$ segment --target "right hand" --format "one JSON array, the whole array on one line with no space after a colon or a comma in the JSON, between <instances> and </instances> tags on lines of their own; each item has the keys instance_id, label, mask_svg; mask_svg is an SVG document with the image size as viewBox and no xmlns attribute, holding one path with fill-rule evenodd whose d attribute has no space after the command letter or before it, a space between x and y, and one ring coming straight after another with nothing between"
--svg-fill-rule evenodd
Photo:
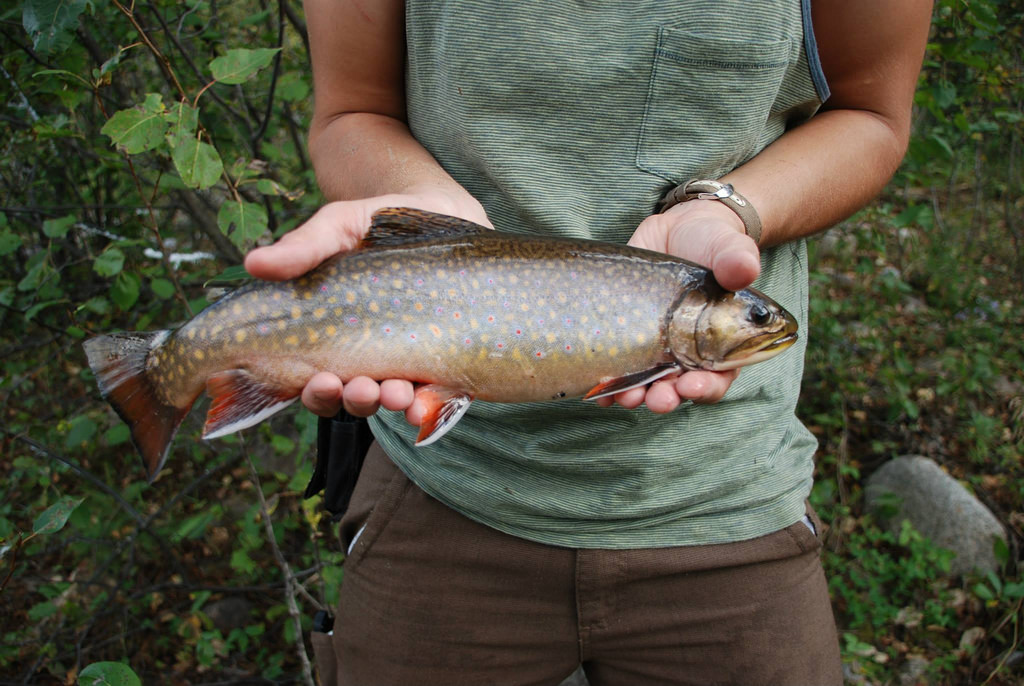
<instances>
[{"instance_id":1,"label":"right hand","mask_svg":"<svg viewBox=\"0 0 1024 686\"><path fill-rule=\"evenodd\" d=\"M355 249L367 231L374 212L385 207L412 207L456 216L493 228L479 203L449 194L439 189L431 189L423 192L386 195L352 201L333 202L325 205L307 221L271 245L254 249L245 258L245 268L253 277L274 281L298 278L335 254ZM342 407L351 414L364 417L372 415L382 406L390 410L405 411L408 422L419 426L423 410L416 404L413 384L409 380L391 379L378 382L365 376L355 377L346 383L330 372L319 372L306 384L301 396L303 404L318 416L333 417Z\"/></svg>"}]
</instances>

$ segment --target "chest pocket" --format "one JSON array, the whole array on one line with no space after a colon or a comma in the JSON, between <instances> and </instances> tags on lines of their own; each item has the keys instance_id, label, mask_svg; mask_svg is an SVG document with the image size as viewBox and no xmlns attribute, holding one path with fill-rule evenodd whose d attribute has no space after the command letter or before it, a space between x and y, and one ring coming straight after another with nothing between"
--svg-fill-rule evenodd
<instances>
[{"instance_id":1,"label":"chest pocket","mask_svg":"<svg viewBox=\"0 0 1024 686\"><path fill-rule=\"evenodd\" d=\"M799 56L799 44L788 39L736 40L699 35L664 26L660 30L637 150L636 165L641 169L676 183L697 176L716 177L729 171L758 152L758 147L791 60Z\"/></svg>"}]
</instances>

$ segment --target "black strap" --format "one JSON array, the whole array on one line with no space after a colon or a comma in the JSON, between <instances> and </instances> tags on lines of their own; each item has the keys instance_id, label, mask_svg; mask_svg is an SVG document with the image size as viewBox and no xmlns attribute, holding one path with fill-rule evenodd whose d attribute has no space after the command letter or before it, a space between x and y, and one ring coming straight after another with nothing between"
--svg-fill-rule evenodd
<instances>
[{"instance_id":1,"label":"black strap","mask_svg":"<svg viewBox=\"0 0 1024 686\"><path fill-rule=\"evenodd\" d=\"M306 499L324 490L324 506L336 519L340 518L348 508L364 459L373 440L367 419L353 416L342 410L336 417L319 418L317 436L317 459L314 473L304 493Z\"/></svg>"}]
</instances>

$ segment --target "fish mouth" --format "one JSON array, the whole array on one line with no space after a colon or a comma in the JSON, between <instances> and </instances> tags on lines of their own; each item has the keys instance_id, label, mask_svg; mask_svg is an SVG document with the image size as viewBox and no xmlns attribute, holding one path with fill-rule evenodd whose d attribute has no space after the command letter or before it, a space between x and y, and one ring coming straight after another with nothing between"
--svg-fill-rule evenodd
<instances>
[{"instance_id":1,"label":"fish mouth","mask_svg":"<svg viewBox=\"0 0 1024 686\"><path fill-rule=\"evenodd\" d=\"M745 341L728 352L721 361L711 366L714 371L725 371L767 360L775 356L791 346L798 340L798 334L794 331L785 329L779 332L769 333L754 337Z\"/></svg>"}]
</instances>

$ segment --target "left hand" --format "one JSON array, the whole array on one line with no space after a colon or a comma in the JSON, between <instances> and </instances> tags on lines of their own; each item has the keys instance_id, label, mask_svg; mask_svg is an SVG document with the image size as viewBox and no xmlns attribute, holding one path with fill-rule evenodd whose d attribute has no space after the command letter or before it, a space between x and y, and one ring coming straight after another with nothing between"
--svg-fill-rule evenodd
<instances>
[{"instance_id":1,"label":"left hand","mask_svg":"<svg viewBox=\"0 0 1024 686\"><path fill-rule=\"evenodd\" d=\"M756 279L760 271L759 247L745 233L743 225L738 216L729 208L714 200L694 200L674 206L664 213L650 216L641 223L630 240L629 245L670 254L709 267L720 284L729 290L739 290L748 286ZM652 412L669 413L687 399L701 404L720 401L739 372L738 368L723 372L687 371L677 376L664 378L648 386L634 389L598 400L598 405L609 406L614 402L631 409L645 403Z\"/></svg>"}]
</instances>

